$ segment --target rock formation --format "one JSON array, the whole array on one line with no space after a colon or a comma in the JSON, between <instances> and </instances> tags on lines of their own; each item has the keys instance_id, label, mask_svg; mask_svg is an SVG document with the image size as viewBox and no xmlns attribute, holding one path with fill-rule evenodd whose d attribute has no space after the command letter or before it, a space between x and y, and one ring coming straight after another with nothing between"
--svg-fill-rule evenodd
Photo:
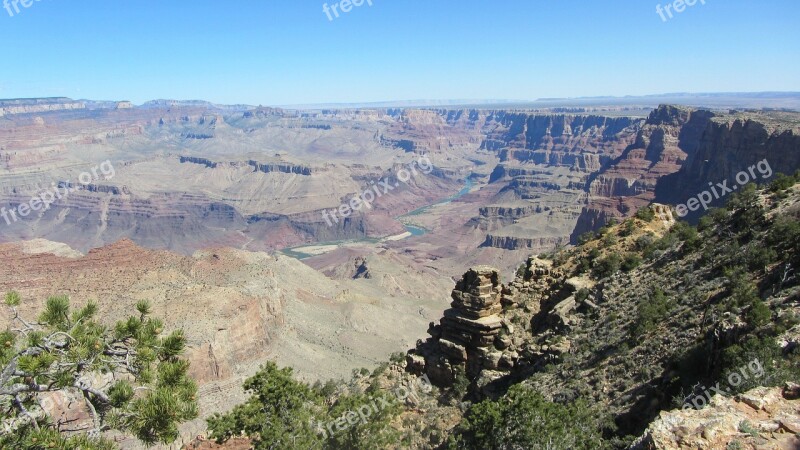
<instances>
[{"instance_id":1,"label":"rock formation","mask_svg":"<svg viewBox=\"0 0 800 450\"><path fill-rule=\"evenodd\" d=\"M504 325L500 314L503 309L504 295L510 292L501 285L497 269L486 266L480 266L466 272L452 292L452 308L445 311L439 325L431 324L429 331L432 337L425 343L420 345L408 355L408 362L411 369L419 373L427 373L434 382L442 384L451 384L461 369L472 378L485 370L494 371L503 370L501 344L498 338Z\"/></svg>"},{"instance_id":2,"label":"rock formation","mask_svg":"<svg viewBox=\"0 0 800 450\"><path fill-rule=\"evenodd\" d=\"M687 450L691 449L726 450L735 448L778 449L800 449L800 418L797 413L800 409L800 386L793 384L784 388L756 388L735 398L730 398L719 395L712 397L708 406L700 410L692 409L665 411L650 425L644 435L631 447L635 450Z\"/></svg>"}]
</instances>

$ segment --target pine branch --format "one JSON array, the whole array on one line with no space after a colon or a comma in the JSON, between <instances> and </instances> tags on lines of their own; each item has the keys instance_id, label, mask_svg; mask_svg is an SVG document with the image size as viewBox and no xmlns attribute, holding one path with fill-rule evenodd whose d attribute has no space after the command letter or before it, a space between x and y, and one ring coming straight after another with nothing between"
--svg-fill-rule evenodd
<instances>
[{"instance_id":1,"label":"pine branch","mask_svg":"<svg viewBox=\"0 0 800 450\"><path fill-rule=\"evenodd\" d=\"M36 430L39 430L39 426L38 423L31 413L25 407L18 395L14 395L13 399L13 403L20 411L20 412L30 420Z\"/></svg>"}]
</instances>

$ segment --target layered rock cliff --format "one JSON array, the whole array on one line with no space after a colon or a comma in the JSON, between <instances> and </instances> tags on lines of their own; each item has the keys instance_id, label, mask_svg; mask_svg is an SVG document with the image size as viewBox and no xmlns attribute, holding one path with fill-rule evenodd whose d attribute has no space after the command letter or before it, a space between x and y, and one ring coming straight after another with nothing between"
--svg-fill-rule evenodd
<instances>
[{"instance_id":1,"label":"layered rock cliff","mask_svg":"<svg viewBox=\"0 0 800 450\"><path fill-rule=\"evenodd\" d=\"M583 232L597 229L611 218L618 219L629 216L651 202L682 204L718 183L726 182L731 187L736 185L736 175L743 170L756 169L759 162L768 160L771 170L755 171L748 181L765 182L777 172L792 173L800 168L800 129L797 125L798 115L794 113L764 112L715 112L663 105L651 113L635 140L618 158L590 178L588 203L584 208L572 234L573 243ZM725 198L714 198L712 205L720 205Z\"/></svg>"},{"instance_id":2,"label":"layered rock cliff","mask_svg":"<svg viewBox=\"0 0 800 450\"><path fill-rule=\"evenodd\" d=\"M67 111L72 110L83 109L87 106L82 102L78 101L74 101L68 98L46 98L42 99L26 99L0 100L0 117L9 115L26 114L33 114L60 111Z\"/></svg>"},{"instance_id":3,"label":"layered rock cliff","mask_svg":"<svg viewBox=\"0 0 800 450\"><path fill-rule=\"evenodd\" d=\"M695 139L686 139L689 151L686 161L676 173L659 179L655 193L657 201L675 204L682 203L708 189L710 183L716 184L726 182L730 188L738 184L737 175L744 170L752 181L763 183L778 173L792 174L800 168L800 127L796 113L773 113L735 112L724 115L718 115L707 121L703 130ZM714 198L712 205L717 207L725 198ZM767 164L758 166L764 160Z\"/></svg>"}]
</instances>

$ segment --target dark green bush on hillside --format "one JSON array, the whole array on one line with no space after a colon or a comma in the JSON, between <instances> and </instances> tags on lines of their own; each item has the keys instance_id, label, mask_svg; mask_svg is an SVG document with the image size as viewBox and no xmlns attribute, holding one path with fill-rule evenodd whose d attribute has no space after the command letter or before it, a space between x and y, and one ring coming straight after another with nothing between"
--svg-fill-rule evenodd
<instances>
[{"instance_id":1,"label":"dark green bush on hillside","mask_svg":"<svg viewBox=\"0 0 800 450\"><path fill-rule=\"evenodd\" d=\"M621 267L625 272L629 272L639 267L642 262L642 258L638 254L632 253L626 255L623 260Z\"/></svg>"},{"instance_id":2,"label":"dark green bush on hillside","mask_svg":"<svg viewBox=\"0 0 800 450\"><path fill-rule=\"evenodd\" d=\"M370 416L364 421L359 416L354 425L349 426L345 431L330 434L326 440L324 448L329 449L373 449L377 450L387 448L392 444L399 443L400 433L387 426L388 422L400 412L401 407L388 394L379 392L374 395L366 395L360 394L345 396L339 399L327 415L333 420L340 418L345 418L349 415L361 411L370 411ZM389 404L389 407L380 408L374 413L374 406L378 404ZM383 402L377 399L383 396Z\"/></svg>"},{"instance_id":3,"label":"dark green bush on hillside","mask_svg":"<svg viewBox=\"0 0 800 450\"><path fill-rule=\"evenodd\" d=\"M751 183L745 186L742 190L737 193L732 195L726 206L728 210L732 212L730 221L734 231L745 237L751 237L755 231L759 230L763 227L765 211L760 201L758 193L756 189L756 185Z\"/></svg>"},{"instance_id":4,"label":"dark green bush on hillside","mask_svg":"<svg viewBox=\"0 0 800 450\"><path fill-rule=\"evenodd\" d=\"M596 238L598 236L593 232L589 231L582 234L578 237L578 244L580 245L584 245L589 242L590 242Z\"/></svg>"},{"instance_id":5,"label":"dark green bush on hillside","mask_svg":"<svg viewBox=\"0 0 800 450\"><path fill-rule=\"evenodd\" d=\"M799 181L800 181L796 176L789 176L782 173L778 173L775 178L773 182L769 186L769 190L774 193L779 193L779 192L787 190Z\"/></svg>"},{"instance_id":6,"label":"dark green bush on hillside","mask_svg":"<svg viewBox=\"0 0 800 450\"><path fill-rule=\"evenodd\" d=\"M698 225L698 231L704 232L712 230L716 227L720 227L726 223L730 216L730 212L725 208L711 208L706 215L700 218ZM718 234L721 230L717 230Z\"/></svg>"},{"instance_id":7,"label":"dark green bush on hillside","mask_svg":"<svg viewBox=\"0 0 800 450\"><path fill-rule=\"evenodd\" d=\"M778 252L780 257L788 263L793 264L796 268L800 268L800 222L798 219L789 217L780 217L771 225L767 238L767 243Z\"/></svg>"},{"instance_id":8,"label":"dark green bush on hillside","mask_svg":"<svg viewBox=\"0 0 800 450\"><path fill-rule=\"evenodd\" d=\"M275 363L269 362L254 376L245 382L244 389L252 396L244 403L237 406L228 414L217 414L208 419L209 436L220 444L239 436L252 438L255 449L323 449L380 449L398 441L399 435L388 425L400 411L400 405L386 392L378 392L368 395L358 393L338 396L334 399L326 398L321 388L314 388L293 378L291 368L279 369ZM364 420L358 413L360 409L364 412Z\"/></svg>"},{"instance_id":9,"label":"dark green bush on hillside","mask_svg":"<svg viewBox=\"0 0 800 450\"><path fill-rule=\"evenodd\" d=\"M244 388L251 396L244 404L237 406L229 413L224 415L216 414L208 420L210 437L220 443L242 435L252 438L256 449L284 448L289 449L310 448L322 448L322 436L318 434L313 425L314 421L321 417L323 398L321 394L304 383L293 380L291 368L278 369L275 363L269 362L254 376L244 383Z\"/></svg>"},{"instance_id":10,"label":"dark green bush on hillside","mask_svg":"<svg viewBox=\"0 0 800 450\"><path fill-rule=\"evenodd\" d=\"M590 290L586 288L582 288L575 294L575 298L578 303L582 302L587 299L590 296L591 292Z\"/></svg>"},{"instance_id":11,"label":"dark green bush on hillside","mask_svg":"<svg viewBox=\"0 0 800 450\"><path fill-rule=\"evenodd\" d=\"M646 222L650 222L655 219L655 212L649 207L640 208L634 216L638 219Z\"/></svg>"},{"instance_id":12,"label":"dark green bush on hillside","mask_svg":"<svg viewBox=\"0 0 800 450\"><path fill-rule=\"evenodd\" d=\"M729 387L730 392L735 394L744 392L759 386L781 386L788 381L797 382L800 378L800 351L795 348L791 353L784 355L781 348L777 343L774 337L768 336L760 337L752 336L741 344L732 346L723 351L720 375L720 381ZM727 377L734 372L745 373L748 377L742 376L741 384L737 386L732 385Z\"/></svg>"},{"instance_id":13,"label":"dark green bush on hillside","mask_svg":"<svg viewBox=\"0 0 800 450\"><path fill-rule=\"evenodd\" d=\"M697 230L686 222L681 221L676 223L670 231L670 233L675 235L684 244L684 249L690 251L698 249L701 244L701 239Z\"/></svg>"},{"instance_id":14,"label":"dark green bush on hillside","mask_svg":"<svg viewBox=\"0 0 800 450\"><path fill-rule=\"evenodd\" d=\"M602 279L609 277L621 269L622 259L618 254L611 254L597 261L592 273L595 278Z\"/></svg>"},{"instance_id":15,"label":"dark green bush on hillside","mask_svg":"<svg viewBox=\"0 0 800 450\"><path fill-rule=\"evenodd\" d=\"M772 315L771 311L767 305L762 300L757 300L752 303L745 316L747 323L755 327L760 327L770 322Z\"/></svg>"},{"instance_id":16,"label":"dark green bush on hillside","mask_svg":"<svg viewBox=\"0 0 800 450\"><path fill-rule=\"evenodd\" d=\"M549 402L540 394L521 385L514 385L505 397L496 401L485 401L472 406L448 443L448 449L500 450L525 449L576 450L595 450L609 448L608 443L602 438L602 429L607 423L581 400L565 405Z\"/></svg>"},{"instance_id":17,"label":"dark green bush on hillside","mask_svg":"<svg viewBox=\"0 0 800 450\"><path fill-rule=\"evenodd\" d=\"M753 272L760 272L765 273L769 265L776 261L778 256L776 251L774 249L760 245L750 245L745 251L744 258L749 270Z\"/></svg>"},{"instance_id":18,"label":"dark green bush on hillside","mask_svg":"<svg viewBox=\"0 0 800 450\"><path fill-rule=\"evenodd\" d=\"M657 324L664 320L675 305L674 301L670 300L661 289L655 289L653 293L648 299L645 299L638 305L637 316L631 327L631 336L635 339L640 337L655 330Z\"/></svg>"},{"instance_id":19,"label":"dark green bush on hillside","mask_svg":"<svg viewBox=\"0 0 800 450\"><path fill-rule=\"evenodd\" d=\"M632 235L636 228L636 224L635 221L628 219L630 220L626 220L620 230L619 235L622 237L626 237Z\"/></svg>"}]
</instances>

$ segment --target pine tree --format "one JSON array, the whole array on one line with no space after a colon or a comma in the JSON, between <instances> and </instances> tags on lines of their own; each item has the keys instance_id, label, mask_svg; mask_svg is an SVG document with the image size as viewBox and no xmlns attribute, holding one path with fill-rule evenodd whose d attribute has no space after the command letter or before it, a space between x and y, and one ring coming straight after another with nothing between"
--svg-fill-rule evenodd
<instances>
[{"instance_id":1,"label":"pine tree","mask_svg":"<svg viewBox=\"0 0 800 450\"><path fill-rule=\"evenodd\" d=\"M50 297L37 322L30 322L21 317L17 309L21 301L19 294L12 292L6 295L5 302L11 313L11 329L0 334L0 428L0 448L29 449L54 448L100 450L114 448L114 444L100 436L103 432L114 429L132 434L147 445L173 442L178 436L178 424L197 417L196 385L187 375L189 363L178 358L184 350L185 339L181 330L164 336L164 322L150 317L150 305L143 301L136 305L138 314L119 322L112 330L95 320L99 307L92 302L73 312L67 296ZM44 396L56 392L82 396L93 421L93 428L84 435L63 437L42 406ZM92 381L98 374L113 374L116 382L109 386L95 386Z\"/></svg>"}]
</instances>

